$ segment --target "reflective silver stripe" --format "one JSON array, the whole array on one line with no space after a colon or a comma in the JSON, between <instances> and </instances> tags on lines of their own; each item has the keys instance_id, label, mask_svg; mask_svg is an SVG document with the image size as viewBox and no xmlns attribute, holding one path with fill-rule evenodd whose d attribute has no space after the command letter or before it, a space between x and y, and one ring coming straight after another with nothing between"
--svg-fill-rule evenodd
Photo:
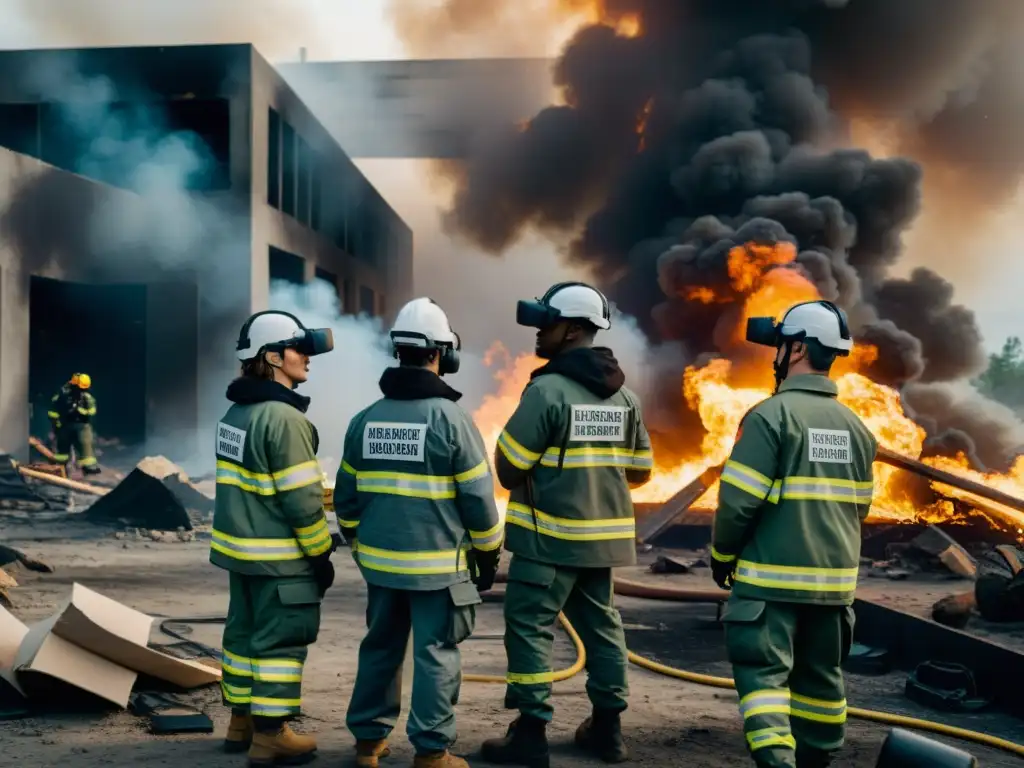
<instances>
[{"instance_id":1,"label":"reflective silver stripe","mask_svg":"<svg viewBox=\"0 0 1024 768\"><path fill-rule=\"evenodd\" d=\"M288 660L271 660L263 661L254 661L253 676L254 680L265 682L302 682L303 664L299 662L288 663Z\"/></svg>"},{"instance_id":2,"label":"reflective silver stripe","mask_svg":"<svg viewBox=\"0 0 1024 768\"><path fill-rule=\"evenodd\" d=\"M855 589L858 577L858 569L803 568L763 565L741 560L737 563L735 581L771 588L826 592L847 592Z\"/></svg>"},{"instance_id":3,"label":"reflective silver stripe","mask_svg":"<svg viewBox=\"0 0 1024 768\"><path fill-rule=\"evenodd\" d=\"M504 527L500 522L491 529L483 532L469 531L474 548L484 551L490 551L498 547L502 541L504 532Z\"/></svg>"},{"instance_id":4,"label":"reflective silver stripe","mask_svg":"<svg viewBox=\"0 0 1024 768\"><path fill-rule=\"evenodd\" d=\"M721 475L721 481L738 488L763 501L771 491L772 483L770 479L753 469L736 461L728 460Z\"/></svg>"},{"instance_id":5,"label":"reflective silver stripe","mask_svg":"<svg viewBox=\"0 0 1024 768\"><path fill-rule=\"evenodd\" d=\"M646 450L639 450L634 452L633 461L634 468L643 469L649 469L653 468L654 463L652 451Z\"/></svg>"},{"instance_id":6,"label":"reflective silver stripe","mask_svg":"<svg viewBox=\"0 0 1024 768\"><path fill-rule=\"evenodd\" d=\"M552 467L558 467L560 459L563 468L619 467L624 468L632 468L634 464L633 453L625 449L605 450L599 449L578 453L567 452L563 459L560 449L549 449L542 456L540 462L543 466Z\"/></svg>"},{"instance_id":7,"label":"reflective silver stripe","mask_svg":"<svg viewBox=\"0 0 1024 768\"><path fill-rule=\"evenodd\" d=\"M322 481L323 473L316 461L309 461L274 474L274 484L279 492L297 489Z\"/></svg>"},{"instance_id":8,"label":"reflective silver stripe","mask_svg":"<svg viewBox=\"0 0 1024 768\"><path fill-rule=\"evenodd\" d=\"M360 542L358 550L358 561L361 566L381 572L409 575L422 575L451 574L467 570L465 551L454 550L431 552L401 552L368 547Z\"/></svg>"},{"instance_id":9,"label":"reflective silver stripe","mask_svg":"<svg viewBox=\"0 0 1024 768\"><path fill-rule=\"evenodd\" d=\"M540 458L540 454L530 451L520 444L504 430L499 436L497 443L499 448L513 465L520 469L528 469L534 465Z\"/></svg>"},{"instance_id":10,"label":"reflective silver stripe","mask_svg":"<svg viewBox=\"0 0 1024 768\"><path fill-rule=\"evenodd\" d=\"M791 716L798 717L819 722L825 722L836 723L845 722L847 714L846 700L834 701L826 701L802 696L795 693L792 695Z\"/></svg>"},{"instance_id":11,"label":"reflective silver stripe","mask_svg":"<svg viewBox=\"0 0 1024 768\"><path fill-rule=\"evenodd\" d=\"M253 697L250 706L250 712L254 715L270 717L280 717L300 712L300 705L280 705L260 703Z\"/></svg>"},{"instance_id":12,"label":"reflective silver stripe","mask_svg":"<svg viewBox=\"0 0 1024 768\"><path fill-rule=\"evenodd\" d=\"M216 483L233 485L244 490L255 492L261 495L272 495L276 493L274 481L270 475L250 473L241 468L218 460L216 468Z\"/></svg>"},{"instance_id":13,"label":"reflective silver stripe","mask_svg":"<svg viewBox=\"0 0 1024 768\"><path fill-rule=\"evenodd\" d=\"M242 657L238 656L227 651L222 651L222 665L223 669L233 675L241 677L252 677L252 667L250 662Z\"/></svg>"},{"instance_id":14,"label":"reflective silver stripe","mask_svg":"<svg viewBox=\"0 0 1024 768\"><path fill-rule=\"evenodd\" d=\"M400 475L389 473L378 473L360 472L357 476L357 491L368 493L386 493L418 497L433 498L455 498L455 482L453 477Z\"/></svg>"},{"instance_id":15,"label":"reflective silver stripe","mask_svg":"<svg viewBox=\"0 0 1024 768\"><path fill-rule=\"evenodd\" d=\"M873 496L873 486L867 483L854 485L847 481L836 482L825 478L818 479L804 478L787 478L782 481L781 498L796 500L830 500L854 503L870 503Z\"/></svg>"},{"instance_id":16,"label":"reflective silver stripe","mask_svg":"<svg viewBox=\"0 0 1024 768\"><path fill-rule=\"evenodd\" d=\"M746 719L762 714L783 713L788 712L790 705L790 695L787 690L774 690L758 691L747 695L739 702L739 710L742 717Z\"/></svg>"},{"instance_id":17,"label":"reflective silver stripe","mask_svg":"<svg viewBox=\"0 0 1024 768\"><path fill-rule=\"evenodd\" d=\"M299 559L305 556L297 540L293 539L242 539L228 536L214 529L211 533L211 547L225 555L236 559L257 561L262 560L276 560Z\"/></svg>"},{"instance_id":18,"label":"reflective silver stripe","mask_svg":"<svg viewBox=\"0 0 1024 768\"><path fill-rule=\"evenodd\" d=\"M538 511L534 514L522 505L515 503L510 503L507 509L506 522L536 531L542 534L565 540L591 541L635 538L635 522L633 518L617 520L594 520L580 521L554 517ZM534 519L536 517L536 529Z\"/></svg>"}]
</instances>

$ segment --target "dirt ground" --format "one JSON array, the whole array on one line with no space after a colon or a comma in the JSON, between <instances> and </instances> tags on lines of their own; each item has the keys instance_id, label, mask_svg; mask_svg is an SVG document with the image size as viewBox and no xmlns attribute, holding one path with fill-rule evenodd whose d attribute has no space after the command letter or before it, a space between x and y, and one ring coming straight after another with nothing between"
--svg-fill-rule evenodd
<instances>
[{"instance_id":1,"label":"dirt ground","mask_svg":"<svg viewBox=\"0 0 1024 768\"><path fill-rule=\"evenodd\" d=\"M88 538L55 528L10 529L0 525L0 538L32 555L44 558L57 569L53 574L16 573L21 585L12 592L18 617L30 623L50 614L76 581L148 614L171 617L221 615L227 610L227 576L207 563L208 542L162 543L115 539L109 535ZM211 768L244 765L244 757L225 755L217 750L227 716L215 688L190 693L188 698L214 718L218 731L210 736L155 736L147 733L145 721L123 711L84 715L50 715L0 723L3 763L24 768L50 768L56 765L150 766L195 765ZM630 673L632 704L623 721L634 764L657 766L681 765L714 768L748 765L734 694L664 678L632 666ZM297 727L316 734L320 745L319 765L352 765L352 742L343 722L354 676L356 653L363 628L364 584L344 550L336 555L337 581L325 600L320 640L311 650L304 686L304 718ZM502 709L502 686L466 683L458 709L459 738L455 751L468 757L472 765L487 765L475 757L481 740L502 733L511 715ZM556 716L550 732L556 766L601 765L576 755L571 743L574 728L589 712L581 676L556 686ZM464 645L464 672L500 674L504 666L501 605L485 604L478 613L477 638ZM874 766L885 728L855 720L850 724L847 747L835 765L847 768ZM652 603L624 598L620 603L632 638L640 630L658 629L672 645L672 628L646 614ZM410 764L412 753L404 737L404 719L396 729L390 765ZM983 766L1018 766L1021 761L1004 753L972 747ZM219 648L219 625L194 625L190 638ZM556 665L567 666L575 659L570 641L560 635L556 649ZM688 654L682 637L677 660L682 665ZM657 604L662 617L672 606ZM154 641L173 641L154 633Z\"/></svg>"}]
</instances>

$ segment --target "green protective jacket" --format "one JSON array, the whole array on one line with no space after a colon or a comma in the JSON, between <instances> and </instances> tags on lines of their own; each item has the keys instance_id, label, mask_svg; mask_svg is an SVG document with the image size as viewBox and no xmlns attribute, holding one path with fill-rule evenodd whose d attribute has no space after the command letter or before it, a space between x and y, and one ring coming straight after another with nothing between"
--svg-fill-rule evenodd
<instances>
[{"instance_id":1,"label":"green protective jacket","mask_svg":"<svg viewBox=\"0 0 1024 768\"><path fill-rule=\"evenodd\" d=\"M210 558L212 563L227 570L248 575L277 576L313 575L309 560L331 551L332 543L323 509L323 474L316 457L318 434L304 414L310 400L275 382L242 377L233 381L226 394L233 404L216 427L216 494Z\"/></svg>"},{"instance_id":2,"label":"green protective jacket","mask_svg":"<svg viewBox=\"0 0 1024 768\"><path fill-rule=\"evenodd\" d=\"M385 396L355 416L348 427L334 491L334 505L339 525L353 544L354 555L368 584L395 589L436 590L469 580L468 549L494 553L501 545L503 532L494 498L493 482L482 437L469 415L456 401L462 396L427 369L399 367L386 369L379 384Z\"/></svg>"},{"instance_id":3,"label":"green protective jacket","mask_svg":"<svg viewBox=\"0 0 1024 768\"><path fill-rule=\"evenodd\" d=\"M624 375L609 349L598 347L568 351L534 371L517 407L498 439L495 460L500 483L511 492L506 518L506 549L517 555L549 564L579 567L617 567L636 563L634 509L629 489L649 481L654 458L637 397L624 386Z\"/></svg>"},{"instance_id":4,"label":"green protective jacket","mask_svg":"<svg viewBox=\"0 0 1024 768\"><path fill-rule=\"evenodd\" d=\"M93 395L66 383L58 393L51 398L51 403L47 415L56 430L71 424L90 424L97 411L96 401Z\"/></svg>"},{"instance_id":5,"label":"green protective jacket","mask_svg":"<svg viewBox=\"0 0 1024 768\"><path fill-rule=\"evenodd\" d=\"M834 605L852 605L857 582L861 540L861 524L869 512L873 491L872 465L878 444L875 437L852 411L837 401L837 386L824 375L807 374L786 378L777 394L752 408L743 419L737 440L721 477L719 505L714 521L712 556L720 562L735 562L733 593L740 598Z\"/></svg>"}]
</instances>

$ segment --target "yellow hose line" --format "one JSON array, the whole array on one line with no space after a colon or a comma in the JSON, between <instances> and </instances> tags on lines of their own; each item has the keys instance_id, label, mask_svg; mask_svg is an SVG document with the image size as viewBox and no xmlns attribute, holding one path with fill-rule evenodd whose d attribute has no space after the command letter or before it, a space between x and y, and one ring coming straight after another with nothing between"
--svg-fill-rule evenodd
<instances>
[{"instance_id":1,"label":"yellow hose line","mask_svg":"<svg viewBox=\"0 0 1024 768\"><path fill-rule=\"evenodd\" d=\"M1024 757L1024 746L1007 740L979 732L922 719L854 707L850 707L847 712L852 717L893 726L908 728L947 736L977 743ZM665 665L628 650L628 658L631 663L652 672L703 686L730 689L735 688L733 679L697 673ZM565 681L582 671L586 662L585 650L581 638L563 613L559 613L558 619L573 643L577 654L576 662L570 667L554 672L553 682ZM506 684L506 677L497 675L464 674L463 681L493 684Z\"/></svg>"}]
</instances>

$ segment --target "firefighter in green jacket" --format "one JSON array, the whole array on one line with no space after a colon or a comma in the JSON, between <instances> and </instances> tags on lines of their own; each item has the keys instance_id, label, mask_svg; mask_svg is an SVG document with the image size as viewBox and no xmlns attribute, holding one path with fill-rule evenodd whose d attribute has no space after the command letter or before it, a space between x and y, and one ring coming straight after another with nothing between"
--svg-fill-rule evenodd
<instances>
[{"instance_id":1,"label":"firefighter in green jacket","mask_svg":"<svg viewBox=\"0 0 1024 768\"><path fill-rule=\"evenodd\" d=\"M870 508L873 487L872 464L878 443L858 417L837 400L837 387L827 376L835 357L849 355L852 342L843 311L828 301L796 304L778 324L771 318L752 318L748 323L747 340L776 348L776 394L748 411L721 479L720 502L714 521L712 567L716 583L733 591L723 617L748 748L755 763L763 768L825 768L844 741L846 705L841 665L852 643L854 596L858 573L862 523Z\"/></svg>"},{"instance_id":2,"label":"firefighter in green jacket","mask_svg":"<svg viewBox=\"0 0 1024 768\"><path fill-rule=\"evenodd\" d=\"M249 765L301 764L315 757L316 741L291 730L286 722L300 713L303 670L308 648L319 632L321 599L335 576L330 560L333 544L323 510L323 476L316 457L318 433L304 415L311 401L293 390L308 378L309 357L334 348L330 329L306 329L295 316L274 310L255 314L242 327L236 353L242 364L241 376L228 385L227 398L233 403L216 427L216 495L210 558L213 564L229 571L230 600L223 638L222 698L232 711L224 748L235 753L248 749Z\"/></svg>"},{"instance_id":3,"label":"firefighter in green jacket","mask_svg":"<svg viewBox=\"0 0 1024 768\"><path fill-rule=\"evenodd\" d=\"M52 399L48 414L54 434L56 443L55 460L67 466L70 462L73 449L77 462L84 474L97 474L101 471L94 453L92 420L96 413L96 400L89 390L91 386L91 376L83 373L75 373L71 378Z\"/></svg>"},{"instance_id":4,"label":"firefighter in green jacket","mask_svg":"<svg viewBox=\"0 0 1024 768\"><path fill-rule=\"evenodd\" d=\"M468 413L456 403L462 396L440 378L458 371L460 342L441 307L422 297L406 304L398 313L390 336L399 365L385 370L379 382L383 397L355 416L348 428L334 492L335 511L367 584L367 633L360 646L357 675L346 722L356 741L356 759L359 766L374 768L389 752L387 740L400 714L402 667L409 639L412 634L413 684L407 734L415 750L414 766L421 768L467 768L466 761L448 752L456 737L455 711L461 683L460 643L472 634L480 590L490 589L497 570L503 534L483 439Z\"/></svg>"},{"instance_id":5,"label":"firefighter in green jacket","mask_svg":"<svg viewBox=\"0 0 1024 768\"><path fill-rule=\"evenodd\" d=\"M499 438L494 461L499 482L512 492L506 515L506 549L512 553L504 606L508 668L505 707L520 711L504 737L484 742L483 759L493 763L547 768L550 760L545 729L554 711L551 703L553 623L562 610L580 634L587 653L587 691L594 711L576 731L576 745L609 763L628 759L620 728L620 713L627 708L627 653L621 618L613 603L612 568L635 564L635 524L630 489L649 481L653 463L651 445L636 396L624 386L625 377L610 349L592 346L597 332L611 327L608 300L597 290L583 283L559 283L538 300L518 302L517 323L538 329L535 354L549 362L533 372L519 404Z\"/></svg>"}]
</instances>

